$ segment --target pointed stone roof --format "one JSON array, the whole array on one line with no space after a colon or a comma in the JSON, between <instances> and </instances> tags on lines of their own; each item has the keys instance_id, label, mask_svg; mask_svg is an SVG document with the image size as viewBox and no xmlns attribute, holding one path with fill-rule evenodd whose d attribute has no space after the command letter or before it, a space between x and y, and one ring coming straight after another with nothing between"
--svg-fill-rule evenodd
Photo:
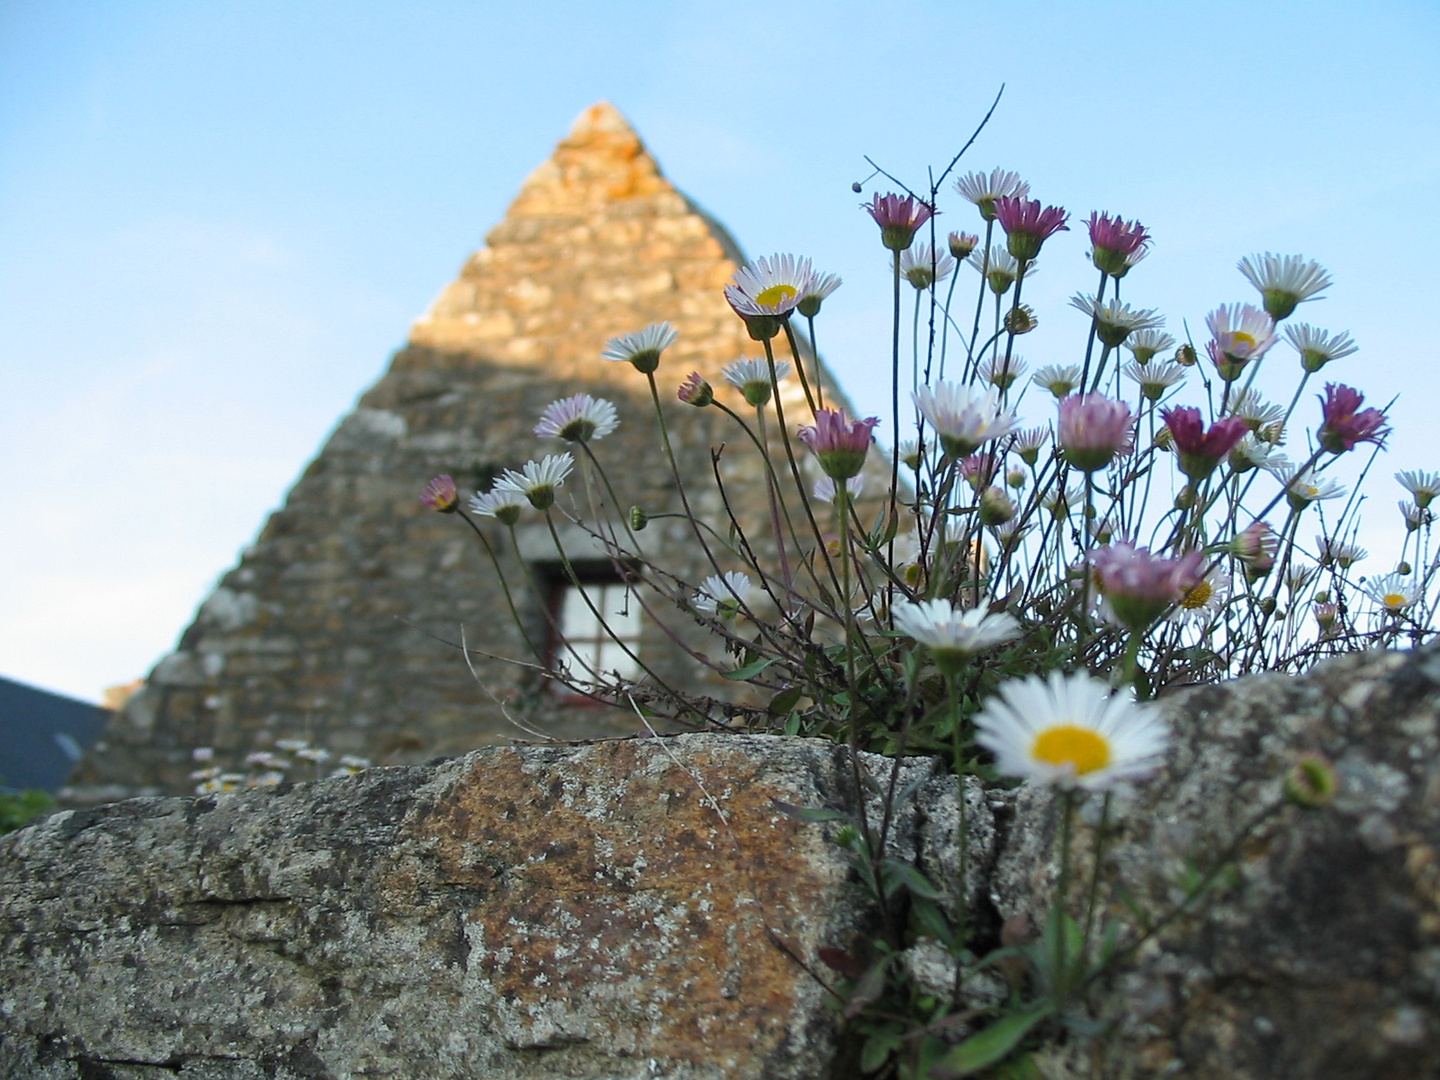
<instances>
[{"instance_id":1,"label":"pointed stone roof","mask_svg":"<svg viewBox=\"0 0 1440 1080\"><path fill-rule=\"evenodd\" d=\"M557 579L554 549L542 524L515 535L481 518L510 594L473 539L453 517L423 510L416 499L430 476L449 472L466 492L486 489L501 470L560 448L530 430L549 401L583 391L604 395L618 406L622 426L596 449L608 461L621 504L679 511L673 476L658 447L647 383L631 366L599 359L606 339L667 319L680 331L659 373L673 441L699 511L723 521L711 471L710 446L743 443L715 409L697 410L674 401L673 388L694 368L718 383L720 366L756 348L722 296L740 256L733 240L671 185L620 112L603 102L586 110L549 159L528 178L502 221L420 320L387 371L342 421L242 558L203 604L173 653L163 658L72 779L71 804L192 789L192 748L212 746L227 763L291 737L309 739L335 754L358 754L382 763L418 761L521 735L512 717L544 715L545 731L562 738L633 730L634 716L557 706L534 670L486 657L533 659L508 610L513 602L532 642L547 636L542 610ZM707 573L685 524L664 519L641 535L667 566L694 583ZM639 649L667 679L693 686L701 668L649 621ZM727 452L721 467L732 503L743 508L764 486L759 458L742 445ZM476 655L473 674L454 646L463 636ZM578 479L563 490L566 498L585 498Z\"/></svg>"}]
</instances>

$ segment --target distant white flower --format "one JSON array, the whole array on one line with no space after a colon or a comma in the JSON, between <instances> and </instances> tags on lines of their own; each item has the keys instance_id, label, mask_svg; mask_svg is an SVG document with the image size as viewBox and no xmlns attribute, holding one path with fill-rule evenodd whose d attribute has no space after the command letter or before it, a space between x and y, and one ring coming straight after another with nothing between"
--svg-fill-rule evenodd
<instances>
[{"instance_id":1,"label":"distant white flower","mask_svg":"<svg viewBox=\"0 0 1440 1080\"><path fill-rule=\"evenodd\" d=\"M1292 467L1283 471L1279 474L1285 486L1288 499L1292 507L1298 511L1314 502L1342 497L1346 492L1346 488L1334 480L1318 477L1315 473L1313 467L1302 472L1297 475Z\"/></svg>"},{"instance_id":2,"label":"distant white flower","mask_svg":"<svg viewBox=\"0 0 1440 1080\"><path fill-rule=\"evenodd\" d=\"M757 408L762 407L770 401L772 390L769 363L765 358L742 358L723 366L722 373L728 382L740 390L748 403ZM775 362L776 381L782 381L790 375L791 367L788 361L779 360Z\"/></svg>"},{"instance_id":3,"label":"distant white flower","mask_svg":"<svg viewBox=\"0 0 1440 1080\"><path fill-rule=\"evenodd\" d=\"M473 494L469 504L471 512L477 515L495 517L505 525L513 525L519 518L521 512L530 502L522 491L501 487L497 484L490 492Z\"/></svg>"},{"instance_id":4,"label":"distant white flower","mask_svg":"<svg viewBox=\"0 0 1440 1080\"><path fill-rule=\"evenodd\" d=\"M990 221L995 219L995 200L1003 197L1026 198L1030 191L1029 184L1021 180L1018 173L997 168L986 174L982 172L973 172L962 176L955 181L955 189L962 197L975 204L985 220Z\"/></svg>"},{"instance_id":5,"label":"distant white flower","mask_svg":"<svg viewBox=\"0 0 1440 1080\"><path fill-rule=\"evenodd\" d=\"M1423 526L1432 524L1434 520L1434 512L1430 509L1402 499L1398 504L1408 531L1415 531Z\"/></svg>"},{"instance_id":6,"label":"distant white flower","mask_svg":"<svg viewBox=\"0 0 1440 1080\"><path fill-rule=\"evenodd\" d=\"M1276 475L1280 475L1293 467L1288 457L1271 444L1259 439L1253 433L1244 435L1241 441L1231 452L1229 459L1232 468L1239 472L1244 472L1256 467L1264 469Z\"/></svg>"},{"instance_id":7,"label":"distant white flower","mask_svg":"<svg viewBox=\"0 0 1440 1080\"><path fill-rule=\"evenodd\" d=\"M1026 372L1027 366L1020 356L1012 354L1008 359L1002 355L993 356L980 364L978 370L979 377L999 389L1005 390Z\"/></svg>"},{"instance_id":8,"label":"distant white flower","mask_svg":"<svg viewBox=\"0 0 1440 1080\"><path fill-rule=\"evenodd\" d=\"M1155 309L1144 309L1134 308L1116 299L1098 303L1093 296L1077 293L1070 301L1072 306L1092 317L1096 328L1096 333L1102 342L1113 347L1122 344L1133 331L1159 329L1164 323L1164 318L1156 314Z\"/></svg>"},{"instance_id":9,"label":"distant white flower","mask_svg":"<svg viewBox=\"0 0 1440 1080\"><path fill-rule=\"evenodd\" d=\"M750 596L754 590L753 582L747 574L737 571L731 571L721 575L713 575L705 578L691 600L691 606L699 613L716 616L725 621L733 619L742 606L747 604Z\"/></svg>"},{"instance_id":10,"label":"distant white flower","mask_svg":"<svg viewBox=\"0 0 1440 1080\"><path fill-rule=\"evenodd\" d=\"M955 259L947 253L936 251L929 243L915 243L900 255L900 273L916 290L923 290L949 277L955 266Z\"/></svg>"},{"instance_id":11,"label":"distant white flower","mask_svg":"<svg viewBox=\"0 0 1440 1080\"><path fill-rule=\"evenodd\" d=\"M1170 739L1158 709L1111 693L1108 685L1082 672L1068 676L1056 672L1043 679L1037 676L1005 682L974 718L978 743L995 755L997 771L1035 783L1088 790L1108 790L1120 783L1144 778L1160 767Z\"/></svg>"},{"instance_id":12,"label":"distant white flower","mask_svg":"<svg viewBox=\"0 0 1440 1080\"><path fill-rule=\"evenodd\" d=\"M1035 372L1031 379L1032 383L1048 391L1057 399L1067 396L1079 388L1082 372L1080 365L1046 365Z\"/></svg>"},{"instance_id":13,"label":"distant white flower","mask_svg":"<svg viewBox=\"0 0 1440 1080\"><path fill-rule=\"evenodd\" d=\"M1254 388L1246 390L1233 400L1230 405L1230 413L1246 421L1252 432L1257 432L1284 421L1285 411L1283 407L1264 401Z\"/></svg>"},{"instance_id":14,"label":"distant white flower","mask_svg":"<svg viewBox=\"0 0 1440 1080\"><path fill-rule=\"evenodd\" d=\"M834 479L828 476L823 476L814 483L813 494L818 501L825 502L834 502L837 494L836 485ZM856 474L845 481L845 489L852 499L859 499L864 487L864 474Z\"/></svg>"},{"instance_id":15,"label":"distant white flower","mask_svg":"<svg viewBox=\"0 0 1440 1080\"><path fill-rule=\"evenodd\" d=\"M938 667L943 671L953 674L972 654L1016 638L1021 632L1019 622L1007 612L991 613L984 606L962 611L954 610L949 601L937 599L920 602L903 602L896 605L892 616L896 629L929 649Z\"/></svg>"},{"instance_id":16,"label":"distant white flower","mask_svg":"<svg viewBox=\"0 0 1440 1080\"><path fill-rule=\"evenodd\" d=\"M573 442L586 442L600 439L616 430L619 422L615 406L607 400L593 397L586 392L552 402L547 406L534 430L534 434L541 437L556 437Z\"/></svg>"},{"instance_id":17,"label":"distant white flower","mask_svg":"<svg viewBox=\"0 0 1440 1080\"><path fill-rule=\"evenodd\" d=\"M1395 473L1395 479L1412 494L1417 504L1424 509L1440 494L1440 473L1428 473L1421 471L1405 471Z\"/></svg>"},{"instance_id":18,"label":"distant white flower","mask_svg":"<svg viewBox=\"0 0 1440 1080\"><path fill-rule=\"evenodd\" d=\"M1343 569L1349 569L1354 563L1362 560L1368 556L1367 550L1355 544L1317 535L1317 560L1322 567L1336 565Z\"/></svg>"},{"instance_id":19,"label":"distant white flower","mask_svg":"<svg viewBox=\"0 0 1440 1080\"><path fill-rule=\"evenodd\" d=\"M1404 576L1397 574L1388 574L1375 579L1366 586L1364 591L1389 613L1398 614L1415 603L1419 596L1419 589Z\"/></svg>"},{"instance_id":20,"label":"distant white flower","mask_svg":"<svg viewBox=\"0 0 1440 1080\"><path fill-rule=\"evenodd\" d=\"M1135 331L1127 337L1124 344L1134 357L1136 362L1146 364L1157 354L1173 347L1176 342L1172 336L1157 329L1152 328Z\"/></svg>"},{"instance_id":21,"label":"distant white flower","mask_svg":"<svg viewBox=\"0 0 1440 1080\"><path fill-rule=\"evenodd\" d=\"M1001 409L995 389L980 396L967 387L941 380L933 386L922 386L911 395L916 406L935 431L943 449L951 456L957 458L971 454L984 443L1010 433L1019 424L1015 412Z\"/></svg>"},{"instance_id":22,"label":"distant white flower","mask_svg":"<svg viewBox=\"0 0 1440 1080\"><path fill-rule=\"evenodd\" d=\"M1280 256L1267 252L1262 255L1252 255L1241 259L1237 265L1241 272L1262 295L1265 309L1276 321L1286 318L1299 303L1312 298L1332 283L1327 271L1317 263L1297 255Z\"/></svg>"},{"instance_id":23,"label":"distant white flower","mask_svg":"<svg viewBox=\"0 0 1440 1080\"><path fill-rule=\"evenodd\" d=\"M1345 331L1334 335L1307 324L1302 323L1287 326L1285 333L1286 339L1300 354L1305 371L1315 372L1331 361L1345 357L1358 351L1358 347Z\"/></svg>"},{"instance_id":24,"label":"distant white flower","mask_svg":"<svg viewBox=\"0 0 1440 1080\"><path fill-rule=\"evenodd\" d=\"M548 456L539 462L532 460L527 462L519 473L508 469L496 482L493 490L503 490L523 494L536 509L547 510L554 504L556 489L563 485L565 479L573 467L575 461L569 452Z\"/></svg>"},{"instance_id":25,"label":"distant white flower","mask_svg":"<svg viewBox=\"0 0 1440 1080\"><path fill-rule=\"evenodd\" d=\"M614 362L628 362L643 373L653 373L658 366L661 354L679 336L668 320L650 325L638 332L613 338L608 341L602 351L602 359Z\"/></svg>"},{"instance_id":26,"label":"distant white flower","mask_svg":"<svg viewBox=\"0 0 1440 1080\"><path fill-rule=\"evenodd\" d=\"M1186 369L1181 365L1172 361L1164 361L1141 364L1137 361L1133 361L1123 368L1123 374L1138 384L1145 397L1152 401L1158 401L1166 391L1186 378Z\"/></svg>"},{"instance_id":27,"label":"distant white flower","mask_svg":"<svg viewBox=\"0 0 1440 1080\"><path fill-rule=\"evenodd\" d=\"M993 293L1003 295L1016 280L1019 274L1019 264L1017 259L1009 253L1005 246L1000 245L974 251L966 258L970 266L983 275ZM1026 281L1034 276L1038 269L1036 260L1031 260L1026 267Z\"/></svg>"}]
</instances>

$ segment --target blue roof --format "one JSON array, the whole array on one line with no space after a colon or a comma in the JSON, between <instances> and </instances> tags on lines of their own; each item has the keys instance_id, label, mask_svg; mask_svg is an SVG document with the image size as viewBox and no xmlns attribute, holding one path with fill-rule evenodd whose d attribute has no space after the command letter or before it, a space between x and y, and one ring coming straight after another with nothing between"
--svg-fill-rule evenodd
<instances>
[{"instance_id":1,"label":"blue roof","mask_svg":"<svg viewBox=\"0 0 1440 1080\"><path fill-rule=\"evenodd\" d=\"M39 789L54 793L63 785L85 751L101 734L109 713L99 706L27 685L0 676L0 789Z\"/></svg>"}]
</instances>

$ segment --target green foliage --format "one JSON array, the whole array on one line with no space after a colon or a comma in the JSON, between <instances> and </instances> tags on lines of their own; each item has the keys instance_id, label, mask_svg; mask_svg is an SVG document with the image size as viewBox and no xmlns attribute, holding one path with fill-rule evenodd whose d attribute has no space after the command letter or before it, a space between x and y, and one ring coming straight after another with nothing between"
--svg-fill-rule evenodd
<instances>
[{"instance_id":1,"label":"green foliage","mask_svg":"<svg viewBox=\"0 0 1440 1080\"><path fill-rule=\"evenodd\" d=\"M0 835L14 831L22 827L37 816L46 812L53 808L54 800L49 794L40 790L28 789L14 792L0 792Z\"/></svg>"}]
</instances>

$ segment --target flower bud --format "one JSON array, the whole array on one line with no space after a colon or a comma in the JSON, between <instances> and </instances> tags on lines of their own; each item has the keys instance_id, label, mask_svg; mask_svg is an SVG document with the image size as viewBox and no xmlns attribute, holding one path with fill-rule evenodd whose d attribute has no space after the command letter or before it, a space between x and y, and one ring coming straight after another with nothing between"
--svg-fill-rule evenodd
<instances>
[{"instance_id":1,"label":"flower bud","mask_svg":"<svg viewBox=\"0 0 1440 1080\"><path fill-rule=\"evenodd\" d=\"M1003 524L1013 519L1018 511L1016 504L999 487L991 486L982 491L978 512L981 523L991 527Z\"/></svg>"},{"instance_id":2,"label":"flower bud","mask_svg":"<svg viewBox=\"0 0 1440 1080\"><path fill-rule=\"evenodd\" d=\"M681 402L697 407L703 407L712 403L714 399L712 386L697 372L693 372L682 382L676 395Z\"/></svg>"},{"instance_id":3,"label":"flower bud","mask_svg":"<svg viewBox=\"0 0 1440 1080\"><path fill-rule=\"evenodd\" d=\"M642 531L648 526L649 516L640 506L632 506L629 511L629 520L632 531Z\"/></svg>"},{"instance_id":4,"label":"flower bud","mask_svg":"<svg viewBox=\"0 0 1440 1080\"><path fill-rule=\"evenodd\" d=\"M1193 345L1187 343L1180 345L1174 357L1175 362L1187 367L1193 366L1197 363L1198 357Z\"/></svg>"},{"instance_id":5,"label":"flower bud","mask_svg":"<svg viewBox=\"0 0 1440 1080\"><path fill-rule=\"evenodd\" d=\"M1284 792L1287 799L1296 805L1306 809L1320 809L1332 803L1339 787L1339 779L1333 764L1319 753L1308 753L1300 757L1285 774Z\"/></svg>"},{"instance_id":6,"label":"flower bud","mask_svg":"<svg viewBox=\"0 0 1440 1080\"><path fill-rule=\"evenodd\" d=\"M1017 336L1030 332L1039 325L1033 309L1029 305L1021 304L1011 308L1005 317L1004 322L1005 329L1010 333Z\"/></svg>"}]
</instances>

